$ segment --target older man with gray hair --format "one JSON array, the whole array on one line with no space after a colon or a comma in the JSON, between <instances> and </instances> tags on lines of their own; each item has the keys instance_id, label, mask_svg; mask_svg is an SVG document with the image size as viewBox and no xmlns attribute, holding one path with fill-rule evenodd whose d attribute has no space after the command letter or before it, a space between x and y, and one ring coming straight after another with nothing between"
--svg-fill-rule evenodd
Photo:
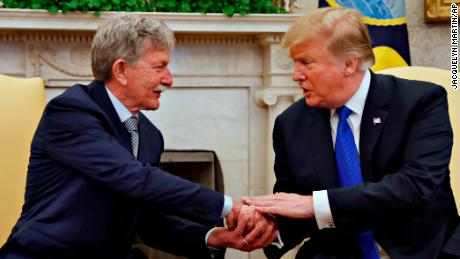
<instances>
[{"instance_id":1,"label":"older man with gray hair","mask_svg":"<svg viewBox=\"0 0 460 259\"><path fill-rule=\"evenodd\" d=\"M33 138L23 211L7 242L0 251L0 258L134 258L130 250L136 231L146 243L177 254L195 258L206 258L210 256L210 248L230 247L247 251L265 246L275 238L276 227L274 222L220 193L164 172L158 166L163 148L162 133L139 111L159 109L161 92L172 85L172 77L168 68L170 51L174 46L174 36L167 26L149 17L132 14L117 16L108 20L98 29L93 41L91 56L93 74L96 80L87 85L77 84L49 102ZM211 228L226 216L229 227Z\"/></svg>"}]
</instances>

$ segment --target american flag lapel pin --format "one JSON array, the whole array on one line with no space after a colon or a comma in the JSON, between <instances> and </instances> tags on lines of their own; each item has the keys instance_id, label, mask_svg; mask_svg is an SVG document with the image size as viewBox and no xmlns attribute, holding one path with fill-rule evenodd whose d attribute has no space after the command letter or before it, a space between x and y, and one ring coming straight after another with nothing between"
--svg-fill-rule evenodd
<instances>
[{"instance_id":1,"label":"american flag lapel pin","mask_svg":"<svg viewBox=\"0 0 460 259\"><path fill-rule=\"evenodd\" d=\"M379 117L374 117L373 119L373 123L374 125L381 124L381 118Z\"/></svg>"}]
</instances>

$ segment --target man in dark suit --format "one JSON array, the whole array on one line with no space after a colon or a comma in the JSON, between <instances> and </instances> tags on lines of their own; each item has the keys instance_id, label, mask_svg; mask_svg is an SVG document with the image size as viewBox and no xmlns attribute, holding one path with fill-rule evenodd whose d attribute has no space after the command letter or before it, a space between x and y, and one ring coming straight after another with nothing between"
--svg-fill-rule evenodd
<instances>
[{"instance_id":1,"label":"man in dark suit","mask_svg":"<svg viewBox=\"0 0 460 259\"><path fill-rule=\"evenodd\" d=\"M266 247L265 252L268 258L277 258L303 241L296 258L427 258L456 258L452 248L443 251L444 246L455 239L454 230L459 221L449 179L449 166L452 144L452 131L449 119L446 91L442 87L425 82L405 80L391 76L373 74L369 69L374 61L369 35L359 12L352 9L325 8L312 11L298 20L286 34L283 43L288 48L295 65L293 79L298 82L306 98L292 105L276 119L273 134L273 144L276 155L275 162L276 183L274 189L275 194L256 198L242 198L245 203L253 205L261 212L277 214L278 223L282 244Z\"/></svg>"},{"instance_id":2,"label":"man in dark suit","mask_svg":"<svg viewBox=\"0 0 460 259\"><path fill-rule=\"evenodd\" d=\"M93 73L96 80L88 85L77 84L49 102L45 110L32 142L24 206L21 215L10 236L0 252L0 258L133 258L130 248L136 231L146 243L177 254L195 258L209 258L210 248L231 247L246 251L265 246L275 238L276 227L270 219L261 216L220 193L169 174L157 168L163 148L163 139L161 133L139 110L158 110L160 95L164 88L172 86L172 77L168 68L169 52L174 46L174 36L167 26L151 18L134 15L124 15L111 18L99 28L93 40L91 57ZM227 216L229 228L213 228L223 216Z\"/></svg>"}]
</instances>

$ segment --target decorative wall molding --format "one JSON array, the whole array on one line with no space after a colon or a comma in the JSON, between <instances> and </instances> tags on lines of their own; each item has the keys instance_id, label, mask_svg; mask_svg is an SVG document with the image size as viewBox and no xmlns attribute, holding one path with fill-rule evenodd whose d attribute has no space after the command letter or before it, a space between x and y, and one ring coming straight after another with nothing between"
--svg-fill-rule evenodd
<instances>
[{"instance_id":1,"label":"decorative wall molding","mask_svg":"<svg viewBox=\"0 0 460 259\"><path fill-rule=\"evenodd\" d=\"M43 50L45 51L40 51L38 55L41 60L49 65L53 68L67 75L77 77L92 77L92 72L89 66L85 66L80 63L74 61L73 63L63 62L58 58L51 52L47 50ZM70 59L75 61L76 56L70 52ZM83 55L87 56L87 52ZM74 52L74 49L70 50Z\"/></svg>"},{"instance_id":2,"label":"decorative wall molding","mask_svg":"<svg viewBox=\"0 0 460 259\"><path fill-rule=\"evenodd\" d=\"M59 42L76 42L91 43L94 33L84 32L68 32L36 31L27 31L1 30L0 28L0 41L9 42L19 42L36 41Z\"/></svg>"},{"instance_id":3,"label":"decorative wall molding","mask_svg":"<svg viewBox=\"0 0 460 259\"><path fill-rule=\"evenodd\" d=\"M144 16L152 16L166 23L176 34L178 44L208 44L231 45L239 44L250 45L260 43L260 37L255 36L261 34L273 41L280 42L282 35L299 15L293 14L254 14L242 16L227 17L222 14L170 13L137 13ZM63 42L90 42L99 24L109 17L117 14L117 12L104 12L97 18L90 13L86 14L79 13L51 14L43 10L5 9L0 9L0 41L7 42L36 41Z\"/></svg>"},{"instance_id":4,"label":"decorative wall molding","mask_svg":"<svg viewBox=\"0 0 460 259\"><path fill-rule=\"evenodd\" d=\"M197 35L187 34L182 34L178 33L174 36L176 36L176 42L179 44L205 44L228 45L252 45L256 44L256 38L252 35L229 35L201 34Z\"/></svg>"},{"instance_id":5,"label":"decorative wall molding","mask_svg":"<svg viewBox=\"0 0 460 259\"><path fill-rule=\"evenodd\" d=\"M228 33L284 33L299 15L297 14L264 14L236 15L233 17L228 17L222 14L177 13L143 13L139 12L138 14L144 16L152 16L168 24L172 30L179 33L188 32L197 32L204 33L208 32L217 33L221 32ZM95 31L101 22L111 16L118 14L117 12L103 12L99 17L95 17L92 13L84 14L77 12L64 14L60 13L56 14L50 14L44 10L6 9L0 9L0 30L58 30L81 31Z\"/></svg>"},{"instance_id":6,"label":"decorative wall molding","mask_svg":"<svg viewBox=\"0 0 460 259\"><path fill-rule=\"evenodd\" d=\"M274 33L270 34L260 34L257 36L257 40L260 45L264 46L268 46L272 44L280 44L282 40L283 34L283 33Z\"/></svg>"},{"instance_id":7,"label":"decorative wall molding","mask_svg":"<svg viewBox=\"0 0 460 259\"><path fill-rule=\"evenodd\" d=\"M275 52L274 57L275 63L277 67L283 70L290 70L293 68L294 64L291 58L289 57L286 49L280 48Z\"/></svg>"},{"instance_id":8,"label":"decorative wall molding","mask_svg":"<svg viewBox=\"0 0 460 259\"><path fill-rule=\"evenodd\" d=\"M276 105L280 97L288 97L292 98L292 102L294 102L299 99L302 98L302 93L298 88L290 87L269 87L271 88L267 88L260 90L258 90L255 95L255 99L257 104L261 105L272 106Z\"/></svg>"},{"instance_id":9,"label":"decorative wall molding","mask_svg":"<svg viewBox=\"0 0 460 259\"><path fill-rule=\"evenodd\" d=\"M57 32L53 31L16 31L10 30L2 31L0 30L0 41L5 42L20 42L35 41L58 42L72 42L91 43L91 42L95 32L75 32L61 31ZM207 44L230 45L252 45L257 44L257 39L252 35L230 35L194 34L188 34L176 33L176 42L179 44Z\"/></svg>"}]
</instances>

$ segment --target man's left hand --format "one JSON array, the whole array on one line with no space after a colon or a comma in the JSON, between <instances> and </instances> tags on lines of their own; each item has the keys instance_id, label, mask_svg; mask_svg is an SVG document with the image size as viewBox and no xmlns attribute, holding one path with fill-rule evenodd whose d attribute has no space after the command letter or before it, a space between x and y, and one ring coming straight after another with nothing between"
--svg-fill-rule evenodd
<instances>
[{"instance_id":1,"label":"man's left hand","mask_svg":"<svg viewBox=\"0 0 460 259\"><path fill-rule=\"evenodd\" d=\"M313 199L311 195L306 196L293 193L276 193L272 195L261 196L255 197L243 197L242 200L245 204L255 206L256 209L262 213L273 214L291 218L310 218L314 217Z\"/></svg>"}]
</instances>

